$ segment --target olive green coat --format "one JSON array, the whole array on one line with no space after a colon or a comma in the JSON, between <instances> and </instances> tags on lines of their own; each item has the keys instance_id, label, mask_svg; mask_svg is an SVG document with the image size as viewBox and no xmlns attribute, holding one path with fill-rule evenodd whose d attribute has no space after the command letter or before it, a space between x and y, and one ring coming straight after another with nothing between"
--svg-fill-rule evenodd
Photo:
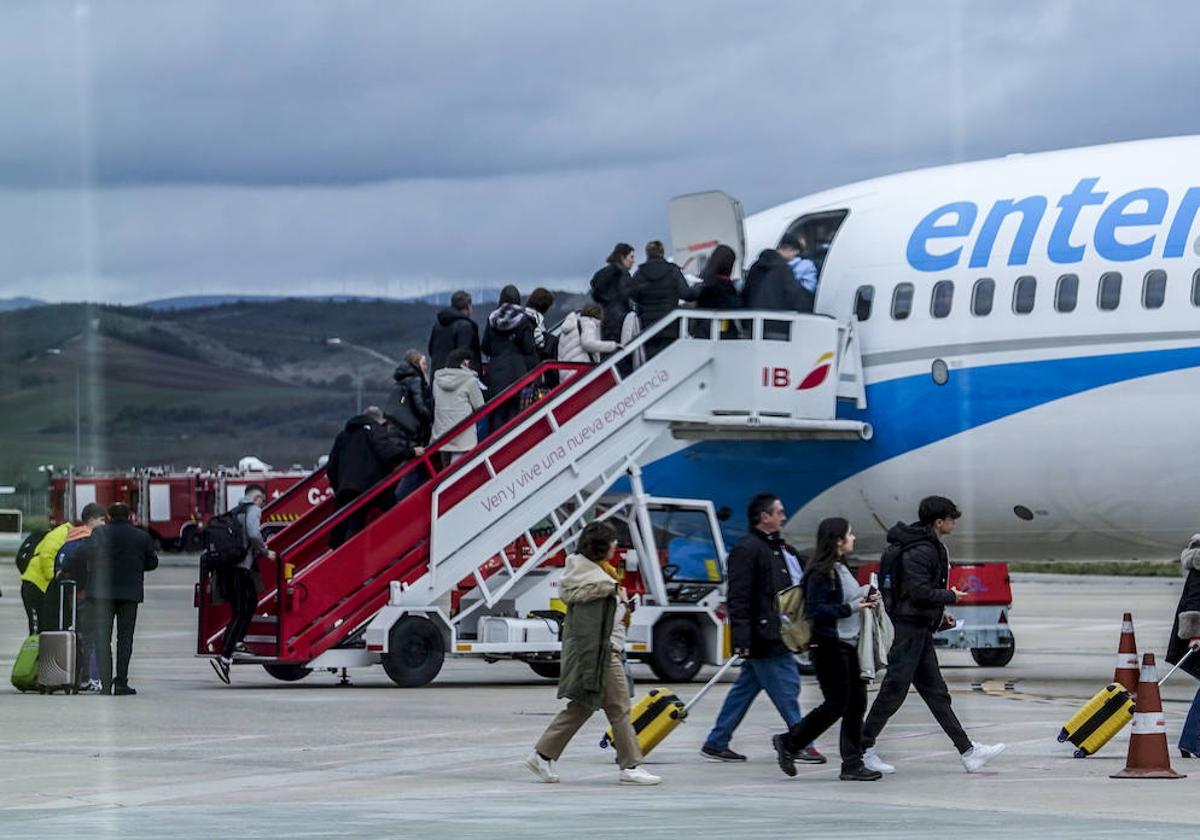
<instances>
[{"instance_id":1,"label":"olive green coat","mask_svg":"<svg viewBox=\"0 0 1200 840\"><path fill-rule=\"evenodd\" d=\"M568 607L562 633L562 647L558 697L575 701L594 711L601 706L617 599L617 583L594 563L581 555L570 555L560 585L561 598Z\"/></svg>"}]
</instances>

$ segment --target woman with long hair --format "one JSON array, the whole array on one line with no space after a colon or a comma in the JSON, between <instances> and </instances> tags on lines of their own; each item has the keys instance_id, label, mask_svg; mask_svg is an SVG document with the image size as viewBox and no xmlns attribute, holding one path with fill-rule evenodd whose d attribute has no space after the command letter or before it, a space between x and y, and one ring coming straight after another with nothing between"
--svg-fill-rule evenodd
<instances>
[{"instance_id":1,"label":"woman with long hair","mask_svg":"<svg viewBox=\"0 0 1200 840\"><path fill-rule=\"evenodd\" d=\"M796 775L795 754L841 719L840 744L842 763L840 779L850 781L877 781L882 774L864 767L861 731L867 704L866 685L862 679L857 650L857 641L861 625L861 610L878 608L878 597L867 587L859 585L844 562L854 549L855 536L847 519L836 517L823 520L818 527L815 555L805 569L804 578L806 611L813 627L809 651L824 698L823 702L786 733L774 736L772 740L780 767L789 776Z\"/></svg>"}]
</instances>

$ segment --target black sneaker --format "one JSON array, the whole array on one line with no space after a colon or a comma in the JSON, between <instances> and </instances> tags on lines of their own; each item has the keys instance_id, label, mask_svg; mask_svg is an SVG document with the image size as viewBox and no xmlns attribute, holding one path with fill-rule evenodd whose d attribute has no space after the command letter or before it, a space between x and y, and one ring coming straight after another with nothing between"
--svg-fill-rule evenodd
<instances>
[{"instance_id":1,"label":"black sneaker","mask_svg":"<svg viewBox=\"0 0 1200 840\"><path fill-rule=\"evenodd\" d=\"M230 661L226 659L222 655L209 660L211 665L219 679L226 685L231 684L230 673Z\"/></svg>"},{"instance_id":2,"label":"black sneaker","mask_svg":"<svg viewBox=\"0 0 1200 840\"><path fill-rule=\"evenodd\" d=\"M112 690L113 695L120 696L128 696L137 694L136 690L127 684L113 685Z\"/></svg>"},{"instance_id":3,"label":"black sneaker","mask_svg":"<svg viewBox=\"0 0 1200 840\"><path fill-rule=\"evenodd\" d=\"M883 774L880 772L867 769L864 765L861 764L855 767L843 767L838 778L845 781L875 781L881 779Z\"/></svg>"},{"instance_id":4,"label":"black sneaker","mask_svg":"<svg viewBox=\"0 0 1200 840\"><path fill-rule=\"evenodd\" d=\"M777 734L772 737L772 745L775 750L779 767L785 774L791 777L795 776L797 772L795 764L796 757L787 749L786 740L786 736L782 734Z\"/></svg>"},{"instance_id":5,"label":"black sneaker","mask_svg":"<svg viewBox=\"0 0 1200 840\"><path fill-rule=\"evenodd\" d=\"M701 750L701 755L705 758L711 760L725 762L742 762L746 761L746 756L735 752L727 747L723 749L717 749L708 745L704 745Z\"/></svg>"}]
</instances>

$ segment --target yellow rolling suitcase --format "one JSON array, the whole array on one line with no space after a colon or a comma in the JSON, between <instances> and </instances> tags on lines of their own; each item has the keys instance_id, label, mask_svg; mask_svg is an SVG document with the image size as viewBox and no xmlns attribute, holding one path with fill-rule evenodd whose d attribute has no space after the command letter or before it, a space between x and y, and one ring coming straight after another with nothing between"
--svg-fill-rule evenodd
<instances>
[{"instance_id":1,"label":"yellow rolling suitcase","mask_svg":"<svg viewBox=\"0 0 1200 840\"><path fill-rule=\"evenodd\" d=\"M1076 747L1075 758L1084 758L1095 753L1132 720L1135 706L1134 698L1120 685L1114 683L1107 686L1091 698L1064 726L1057 737L1060 743L1068 741Z\"/></svg>"},{"instance_id":2,"label":"yellow rolling suitcase","mask_svg":"<svg viewBox=\"0 0 1200 840\"><path fill-rule=\"evenodd\" d=\"M647 755L685 720L689 709L698 702L739 658L732 656L686 704L670 689L663 687L655 687L635 702L631 709L631 721L643 756ZM612 731L610 727L600 741L601 748L607 748L613 741Z\"/></svg>"}]
</instances>

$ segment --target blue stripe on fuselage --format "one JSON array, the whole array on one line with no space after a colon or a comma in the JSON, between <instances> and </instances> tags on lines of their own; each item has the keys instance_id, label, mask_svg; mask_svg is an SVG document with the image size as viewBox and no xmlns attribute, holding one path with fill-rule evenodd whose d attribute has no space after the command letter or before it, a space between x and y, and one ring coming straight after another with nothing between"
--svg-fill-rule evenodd
<instances>
[{"instance_id":1,"label":"blue stripe on fuselage","mask_svg":"<svg viewBox=\"0 0 1200 840\"><path fill-rule=\"evenodd\" d=\"M804 506L830 487L877 464L982 425L1069 396L1114 383L1200 365L1200 347L989 365L951 371L947 385L937 386L929 373L874 383L866 388L868 409L841 408L838 416L871 422L875 436L869 441L832 441L760 442L702 441L643 468L645 484L651 494L711 499L715 505L729 507L733 515L724 526L728 537L744 531L744 508L749 496L764 489L781 495L790 513Z\"/></svg>"}]
</instances>

